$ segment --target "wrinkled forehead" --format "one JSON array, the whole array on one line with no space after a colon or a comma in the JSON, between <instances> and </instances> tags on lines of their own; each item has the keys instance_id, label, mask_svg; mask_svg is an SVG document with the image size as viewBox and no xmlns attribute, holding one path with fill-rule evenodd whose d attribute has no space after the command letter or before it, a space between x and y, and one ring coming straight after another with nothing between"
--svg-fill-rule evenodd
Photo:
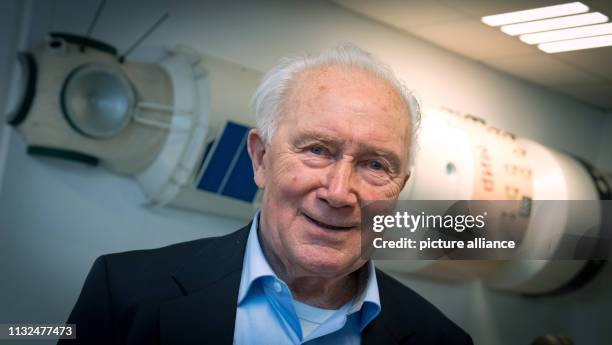
<instances>
[{"instance_id":1,"label":"wrinkled forehead","mask_svg":"<svg viewBox=\"0 0 612 345\"><path fill-rule=\"evenodd\" d=\"M386 125L391 132L397 133L397 129L404 129L407 133L401 137L410 137L411 126L409 108L397 90L387 81L362 68L331 65L323 65L303 71L293 79L285 93L281 105L279 122L285 120L290 123L294 124L298 121L309 120L303 117L307 115L314 116L322 112L330 116L341 115L343 111L362 116L354 119L372 125Z\"/></svg>"},{"instance_id":2,"label":"wrinkled forehead","mask_svg":"<svg viewBox=\"0 0 612 345\"><path fill-rule=\"evenodd\" d=\"M328 64L310 68L298 73L293 79L285 93L283 98L286 102L297 101L299 102L301 98L312 96L326 92L332 92L350 88L361 88L368 89L373 92L369 99L370 101L381 96L385 97L386 106L390 106L395 107L394 111L399 113L402 112L407 114L407 106L398 91L387 81L362 67L354 66L345 66Z\"/></svg>"}]
</instances>

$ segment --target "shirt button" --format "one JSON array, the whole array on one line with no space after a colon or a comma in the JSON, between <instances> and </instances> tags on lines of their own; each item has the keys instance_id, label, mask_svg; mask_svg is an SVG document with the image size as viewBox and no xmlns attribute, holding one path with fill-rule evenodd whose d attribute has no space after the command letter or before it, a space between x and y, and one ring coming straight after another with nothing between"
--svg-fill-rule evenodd
<instances>
[{"instance_id":1,"label":"shirt button","mask_svg":"<svg viewBox=\"0 0 612 345\"><path fill-rule=\"evenodd\" d=\"M277 293L280 293L282 291L282 287L280 283L277 281L275 281L273 285L274 289Z\"/></svg>"}]
</instances>

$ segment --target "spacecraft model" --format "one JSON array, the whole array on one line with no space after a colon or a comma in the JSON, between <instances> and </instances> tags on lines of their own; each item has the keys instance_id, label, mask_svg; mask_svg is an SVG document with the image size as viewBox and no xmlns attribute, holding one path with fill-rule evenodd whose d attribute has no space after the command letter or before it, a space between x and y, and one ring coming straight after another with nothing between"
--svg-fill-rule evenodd
<instances>
[{"instance_id":1,"label":"spacecraft model","mask_svg":"<svg viewBox=\"0 0 612 345\"><path fill-rule=\"evenodd\" d=\"M118 174L130 176L137 180L154 206L172 205L237 217L250 217L258 190L252 181L245 143L248 119L248 99L255 90L260 74L227 62L202 55L186 46L157 50L150 61L121 61L115 48L100 41L64 33L51 33L45 44L31 51L18 54L16 71L13 85L20 90L8 114L8 122L18 130L25 140L29 154L66 159L94 165L99 164Z\"/></svg>"},{"instance_id":2,"label":"spacecraft model","mask_svg":"<svg viewBox=\"0 0 612 345\"><path fill-rule=\"evenodd\" d=\"M603 223L610 224L609 207L604 209L598 200L610 200L612 196L612 176L603 174L584 161L488 125L483 119L442 108L424 108L417 152L412 176L399 198L406 200L516 200L544 207L533 207L528 215L522 218L525 224L521 247L540 254L541 260L490 260L380 261L379 266L398 272L415 274L450 281L462 281L480 278L488 287L530 294L540 294L562 292L579 286L589 280L603 264L604 260L555 260L556 254L569 249L564 246L564 237L571 236L575 238L590 236L586 231L603 230ZM505 213L515 218L521 211L517 209L510 209ZM606 237L596 233L596 238Z\"/></svg>"}]
</instances>

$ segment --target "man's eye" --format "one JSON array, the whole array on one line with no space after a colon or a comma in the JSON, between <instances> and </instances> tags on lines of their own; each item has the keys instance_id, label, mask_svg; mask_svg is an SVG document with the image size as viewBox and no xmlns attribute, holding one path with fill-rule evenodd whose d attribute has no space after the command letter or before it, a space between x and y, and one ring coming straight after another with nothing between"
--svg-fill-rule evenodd
<instances>
[{"instance_id":1,"label":"man's eye","mask_svg":"<svg viewBox=\"0 0 612 345\"><path fill-rule=\"evenodd\" d=\"M314 146L310 148L310 152L316 155L323 155L325 153L325 149L319 146Z\"/></svg>"},{"instance_id":2,"label":"man's eye","mask_svg":"<svg viewBox=\"0 0 612 345\"><path fill-rule=\"evenodd\" d=\"M384 169L384 165L378 161L370 161L368 162L368 166L370 169L377 170L382 170Z\"/></svg>"}]
</instances>

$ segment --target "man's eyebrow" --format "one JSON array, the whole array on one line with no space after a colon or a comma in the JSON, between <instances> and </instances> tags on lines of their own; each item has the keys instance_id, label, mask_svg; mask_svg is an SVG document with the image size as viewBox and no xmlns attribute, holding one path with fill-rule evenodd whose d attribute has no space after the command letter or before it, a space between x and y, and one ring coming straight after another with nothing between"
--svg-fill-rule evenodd
<instances>
[{"instance_id":1,"label":"man's eyebrow","mask_svg":"<svg viewBox=\"0 0 612 345\"><path fill-rule=\"evenodd\" d=\"M399 156L395 153L389 150L363 143L365 144L359 144L359 148L362 153L373 155L381 156L387 159L394 168L399 169L401 164L401 160Z\"/></svg>"},{"instance_id":2,"label":"man's eyebrow","mask_svg":"<svg viewBox=\"0 0 612 345\"><path fill-rule=\"evenodd\" d=\"M300 133L296 136L295 143L299 145L299 144L303 144L315 140L323 143L330 144L341 144L344 142L337 137L323 132L315 131L305 131Z\"/></svg>"}]
</instances>

